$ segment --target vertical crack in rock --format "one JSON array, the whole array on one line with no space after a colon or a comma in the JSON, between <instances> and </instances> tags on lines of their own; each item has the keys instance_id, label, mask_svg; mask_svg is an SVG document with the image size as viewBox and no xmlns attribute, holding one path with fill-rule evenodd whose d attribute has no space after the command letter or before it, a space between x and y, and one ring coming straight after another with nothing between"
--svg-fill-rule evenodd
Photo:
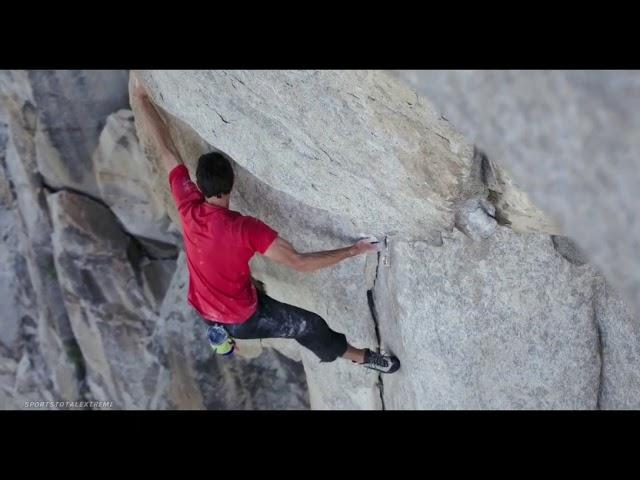
<instances>
[{"instance_id":1,"label":"vertical crack in rock","mask_svg":"<svg viewBox=\"0 0 640 480\"><path fill-rule=\"evenodd\" d=\"M598 386L597 398L596 409L601 409L601 401L603 386L604 365L603 348L602 334L600 326L597 322L596 325L596 330L598 345L598 350L600 361L600 368Z\"/></svg>"},{"instance_id":2,"label":"vertical crack in rock","mask_svg":"<svg viewBox=\"0 0 640 480\"><path fill-rule=\"evenodd\" d=\"M367 291L367 301L374 324L378 352L380 352L382 344L377 313L375 305L374 293L373 293L375 286L377 280L381 257L381 252L377 252L377 257L375 273L372 286ZM378 373L378 388L379 388L382 410L386 410L384 398L384 386L382 373ZM387 248L387 238L385 235L384 242L384 247Z\"/></svg>"},{"instance_id":3,"label":"vertical crack in rock","mask_svg":"<svg viewBox=\"0 0 640 480\"><path fill-rule=\"evenodd\" d=\"M603 337L598 314L600 305L599 304L600 295L606 295L606 283L601 279L596 277L592 303L593 317L593 321L597 338L597 350L600 363L599 368L599 373L596 404L596 409L600 410L603 390L604 372L604 352Z\"/></svg>"},{"instance_id":4,"label":"vertical crack in rock","mask_svg":"<svg viewBox=\"0 0 640 480\"><path fill-rule=\"evenodd\" d=\"M219 117L225 124L229 124L232 122L227 121L219 112L215 111L215 112Z\"/></svg>"}]
</instances>

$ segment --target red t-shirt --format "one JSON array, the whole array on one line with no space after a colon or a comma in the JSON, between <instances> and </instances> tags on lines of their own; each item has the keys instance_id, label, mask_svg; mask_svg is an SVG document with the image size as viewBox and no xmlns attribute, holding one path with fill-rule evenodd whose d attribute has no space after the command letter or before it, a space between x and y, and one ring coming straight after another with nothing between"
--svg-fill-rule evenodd
<instances>
[{"instance_id":1,"label":"red t-shirt","mask_svg":"<svg viewBox=\"0 0 640 480\"><path fill-rule=\"evenodd\" d=\"M205 319L230 324L242 323L250 318L256 309L257 301L256 289L250 279L249 261L256 251L263 254L279 234L261 221L250 216L244 216L230 209L209 204L194 182L190 179L188 170L185 165L178 165L168 174L173 196L182 221L184 241L190 277L188 295L188 301Z\"/></svg>"}]
</instances>

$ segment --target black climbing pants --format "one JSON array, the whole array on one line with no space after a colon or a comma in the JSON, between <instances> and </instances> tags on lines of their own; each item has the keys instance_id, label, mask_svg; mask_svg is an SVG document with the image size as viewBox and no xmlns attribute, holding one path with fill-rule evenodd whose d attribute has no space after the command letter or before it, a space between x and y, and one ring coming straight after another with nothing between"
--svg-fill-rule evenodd
<instances>
[{"instance_id":1,"label":"black climbing pants","mask_svg":"<svg viewBox=\"0 0 640 480\"><path fill-rule=\"evenodd\" d=\"M258 305L255 314L242 324L224 325L230 335L238 339L289 338L294 339L300 344L313 352L323 362L332 362L345 353L348 345L345 335L332 330L321 316L298 307L277 301L264 293L258 290Z\"/></svg>"}]
</instances>

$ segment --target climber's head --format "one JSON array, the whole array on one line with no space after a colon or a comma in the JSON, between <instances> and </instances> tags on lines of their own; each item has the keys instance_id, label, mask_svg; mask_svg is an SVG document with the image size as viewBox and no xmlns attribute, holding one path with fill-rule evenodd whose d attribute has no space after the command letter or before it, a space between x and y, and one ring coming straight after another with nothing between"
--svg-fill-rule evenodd
<instances>
[{"instance_id":1,"label":"climber's head","mask_svg":"<svg viewBox=\"0 0 640 480\"><path fill-rule=\"evenodd\" d=\"M204 196L208 199L212 197L219 199L229 195L233 186L234 180L234 174L232 166L229 160L222 154L218 152L211 152L201 156L198 161L196 172L196 178L197 184Z\"/></svg>"}]
</instances>

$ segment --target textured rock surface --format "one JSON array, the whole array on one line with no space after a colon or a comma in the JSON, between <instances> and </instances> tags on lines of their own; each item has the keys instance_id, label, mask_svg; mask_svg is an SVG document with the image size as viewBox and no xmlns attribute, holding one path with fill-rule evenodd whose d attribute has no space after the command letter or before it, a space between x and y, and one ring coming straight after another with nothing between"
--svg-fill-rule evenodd
<instances>
[{"instance_id":1,"label":"textured rock surface","mask_svg":"<svg viewBox=\"0 0 640 480\"><path fill-rule=\"evenodd\" d=\"M7 306L12 309L7 314L7 320L0 325L0 341L6 347L11 347L15 342L18 332L18 323L19 315L16 310L17 304L14 300L17 295L18 286L16 281L14 260L11 253L17 249L18 238L15 226L17 222L15 207L15 199L6 170L6 154L8 138L8 128L5 110L0 110L0 157L2 168L2 180L0 180L2 207L0 211L0 219L1 237L3 246L0 251L2 272L0 276L0 298L7 299Z\"/></svg>"},{"instance_id":2,"label":"textured rock surface","mask_svg":"<svg viewBox=\"0 0 640 480\"><path fill-rule=\"evenodd\" d=\"M381 321L381 337L404 361L402 370L384 381L387 408L486 409L587 409L597 407L600 366L593 301L594 271L588 267L575 267L555 252L548 235L518 235L501 226L495 234L485 240L474 242L458 232L444 238L444 246L434 247L422 242L409 242L394 238L389 269L381 266L374 291Z\"/></svg>"},{"instance_id":3,"label":"textured rock surface","mask_svg":"<svg viewBox=\"0 0 640 480\"><path fill-rule=\"evenodd\" d=\"M640 249L640 205L636 192L640 177L640 118L637 113L640 106L640 73L632 71L403 71L396 74L431 99L455 126L488 153L489 157L507 168L536 204L554 217L561 227L561 234L570 236L640 313L640 257L636 254Z\"/></svg>"},{"instance_id":4,"label":"textured rock surface","mask_svg":"<svg viewBox=\"0 0 640 480\"><path fill-rule=\"evenodd\" d=\"M144 294L128 255L131 241L120 229L117 221L108 208L86 197L67 192L58 192L47 197L54 229L53 241L55 260L65 304L74 333L86 364L87 381L92 398L102 401L112 400L117 408L159 408L162 394L161 382L164 372L157 359L148 349L148 339L157 321L156 315Z\"/></svg>"},{"instance_id":5,"label":"textured rock surface","mask_svg":"<svg viewBox=\"0 0 640 480\"><path fill-rule=\"evenodd\" d=\"M423 236L451 227L458 202L485 190L477 182L472 164L473 148L410 91L380 72L283 71L213 72L153 71L140 74L150 87L158 103L170 113L189 125L202 139L231 156L252 175L275 190L289 195L293 200L317 209L348 217L356 231L379 231L381 227L404 230Z\"/></svg>"}]
</instances>

